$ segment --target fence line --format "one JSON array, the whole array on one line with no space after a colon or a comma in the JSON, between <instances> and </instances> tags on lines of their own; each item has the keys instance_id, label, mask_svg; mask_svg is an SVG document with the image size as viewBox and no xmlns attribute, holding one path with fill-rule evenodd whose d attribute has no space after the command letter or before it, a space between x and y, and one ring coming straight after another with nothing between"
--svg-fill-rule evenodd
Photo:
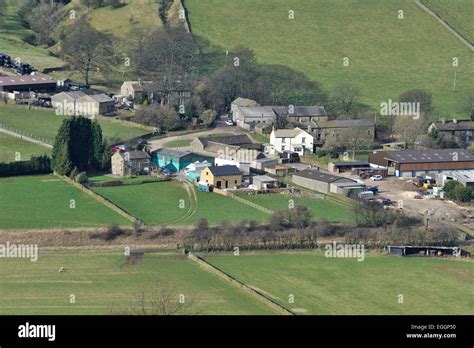
<instances>
[{"instance_id":1,"label":"fence line","mask_svg":"<svg viewBox=\"0 0 474 348\"><path fill-rule=\"evenodd\" d=\"M38 137L32 134L28 133L25 132L3 124L0 124L0 131L6 134L8 134L12 136L17 137L23 140L37 144L45 147L52 148L53 148L52 143L50 140Z\"/></svg>"},{"instance_id":2,"label":"fence line","mask_svg":"<svg viewBox=\"0 0 474 348\"><path fill-rule=\"evenodd\" d=\"M96 193L84 186L65 176L57 175L62 179L68 183L74 186L83 192L95 199L100 203L104 205L113 210L128 220L132 222L138 222L138 219L130 214L102 196Z\"/></svg>"},{"instance_id":3,"label":"fence line","mask_svg":"<svg viewBox=\"0 0 474 348\"><path fill-rule=\"evenodd\" d=\"M232 193L230 196L232 198L242 203L252 207L261 211L265 213L270 215L274 213L274 211L259 205L253 202L251 202L240 197Z\"/></svg>"},{"instance_id":4,"label":"fence line","mask_svg":"<svg viewBox=\"0 0 474 348\"><path fill-rule=\"evenodd\" d=\"M233 277L217 267L209 263L200 257L189 252L188 257L189 259L197 263L202 268L218 276L228 282L235 287L239 289L244 291L256 299L265 304L284 315L295 315L295 313L276 302L265 295Z\"/></svg>"}]
</instances>

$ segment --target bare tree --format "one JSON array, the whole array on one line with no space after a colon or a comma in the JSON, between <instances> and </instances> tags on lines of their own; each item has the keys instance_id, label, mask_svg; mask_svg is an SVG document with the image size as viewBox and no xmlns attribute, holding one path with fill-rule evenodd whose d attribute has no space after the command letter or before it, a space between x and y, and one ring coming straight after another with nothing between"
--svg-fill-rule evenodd
<instances>
[{"instance_id":1,"label":"bare tree","mask_svg":"<svg viewBox=\"0 0 474 348\"><path fill-rule=\"evenodd\" d=\"M108 62L113 55L111 47L111 40L105 35L99 32L90 25L85 17L80 17L66 32L63 39L61 51L74 66L83 72L85 83L89 85L89 78L90 74L93 69L106 69Z\"/></svg>"},{"instance_id":2,"label":"bare tree","mask_svg":"<svg viewBox=\"0 0 474 348\"><path fill-rule=\"evenodd\" d=\"M165 282L158 285L150 290L143 289L133 294L130 303L113 308L109 312L113 315L196 315L202 313L202 307L197 305L195 298L181 293L177 290L176 286L169 282Z\"/></svg>"},{"instance_id":3,"label":"bare tree","mask_svg":"<svg viewBox=\"0 0 474 348\"><path fill-rule=\"evenodd\" d=\"M367 148L371 146L373 142L372 136L368 133L367 128L361 127L350 128L345 130L341 133L341 137L343 144L352 150L352 160L356 159L355 158L355 154L356 150L359 150L363 148Z\"/></svg>"},{"instance_id":4,"label":"bare tree","mask_svg":"<svg viewBox=\"0 0 474 348\"><path fill-rule=\"evenodd\" d=\"M153 104L139 111L133 118L134 121L140 123L156 127L166 131L179 129L181 126L181 120L179 116L173 107L166 105L162 106L158 104Z\"/></svg>"},{"instance_id":5,"label":"bare tree","mask_svg":"<svg viewBox=\"0 0 474 348\"><path fill-rule=\"evenodd\" d=\"M48 44L50 39L52 35L55 31L61 19L63 6L61 3L57 3L50 1L41 1L37 6L32 9L32 11L26 18L31 28L36 34L36 40L38 44Z\"/></svg>"},{"instance_id":6,"label":"bare tree","mask_svg":"<svg viewBox=\"0 0 474 348\"><path fill-rule=\"evenodd\" d=\"M345 116L353 116L357 110L357 106L359 102L360 92L358 88L350 84L344 83L339 85L335 88L335 92L333 98L334 102L341 113Z\"/></svg>"},{"instance_id":7,"label":"bare tree","mask_svg":"<svg viewBox=\"0 0 474 348\"><path fill-rule=\"evenodd\" d=\"M398 135L400 139L406 143L407 147L413 147L417 137L422 134L426 134L427 121L423 114L419 118L415 118L412 116L394 116L395 118L393 129L394 133Z\"/></svg>"}]
</instances>

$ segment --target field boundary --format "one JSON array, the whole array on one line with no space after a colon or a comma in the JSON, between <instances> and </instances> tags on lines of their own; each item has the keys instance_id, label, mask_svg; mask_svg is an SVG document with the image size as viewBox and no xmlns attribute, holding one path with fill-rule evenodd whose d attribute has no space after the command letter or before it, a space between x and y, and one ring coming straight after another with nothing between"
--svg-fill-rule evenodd
<instances>
[{"instance_id":1,"label":"field boundary","mask_svg":"<svg viewBox=\"0 0 474 348\"><path fill-rule=\"evenodd\" d=\"M34 135L31 134L31 136L24 135L18 132L19 130L14 129L2 124L0 124L0 132L18 138L22 140L42 146L48 148L52 149L53 147L52 145L41 140L36 139L35 140Z\"/></svg>"},{"instance_id":2,"label":"field boundary","mask_svg":"<svg viewBox=\"0 0 474 348\"><path fill-rule=\"evenodd\" d=\"M276 302L266 296L262 293L243 283L217 267L209 263L202 258L189 252L188 258L195 262L202 268L216 275L238 289L242 290L261 302L269 306L283 315L297 315L295 313Z\"/></svg>"},{"instance_id":3,"label":"field boundary","mask_svg":"<svg viewBox=\"0 0 474 348\"><path fill-rule=\"evenodd\" d=\"M440 23L457 38L465 45L473 51L474 51L474 47L472 43L465 37L453 27L445 20L433 10L428 6L423 3L419 0L415 0L415 3L423 10L438 21Z\"/></svg>"},{"instance_id":4,"label":"field boundary","mask_svg":"<svg viewBox=\"0 0 474 348\"><path fill-rule=\"evenodd\" d=\"M102 196L96 193L84 186L78 183L67 177L63 176L58 176L63 180L68 183L72 185L93 198L102 204L113 210L130 221L134 223L139 221L138 219L121 208L111 202Z\"/></svg>"},{"instance_id":5,"label":"field boundary","mask_svg":"<svg viewBox=\"0 0 474 348\"><path fill-rule=\"evenodd\" d=\"M274 213L274 211L259 205L255 203L244 199L232 193L230 196L233 199L239 202L247 205L263 212L270 215Z\"/></svg>"}]
</instances>

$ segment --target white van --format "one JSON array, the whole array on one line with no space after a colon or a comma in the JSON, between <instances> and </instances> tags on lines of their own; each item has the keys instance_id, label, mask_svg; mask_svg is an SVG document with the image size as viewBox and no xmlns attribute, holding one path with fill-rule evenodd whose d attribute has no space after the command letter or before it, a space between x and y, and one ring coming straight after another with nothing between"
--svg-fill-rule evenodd
<instances>
[{"instance_id":1,"label":"white van","mask_svg":"<svg viewBox=\"0 0 474 348\"><path fill-rule=\"evenodd\" d=\"M361 199L367 200L368 199L374 198L374 193L371 191L363 191L358 193L358 197Z\"/></svg>"}]
</instances>

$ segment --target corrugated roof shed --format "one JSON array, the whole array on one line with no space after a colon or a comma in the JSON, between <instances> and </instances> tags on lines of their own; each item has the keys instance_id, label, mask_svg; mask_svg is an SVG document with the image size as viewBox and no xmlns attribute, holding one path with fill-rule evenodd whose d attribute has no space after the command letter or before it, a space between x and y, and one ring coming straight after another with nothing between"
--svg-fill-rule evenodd
<instances>
[{"instance_id":1,"label":"corrugated roof shed","mask_svg":"<svg viewBox=\"0 0 474 348\"><path fill-rule=\"evenodd\" d=\"M385 154L385 158L395 162L402 163L425 163L448 162L474 161L474 156L467 151L463 149L438 149L434 150L413 150L391 151L387 151Z\"/></svg>"}]
</instances>

